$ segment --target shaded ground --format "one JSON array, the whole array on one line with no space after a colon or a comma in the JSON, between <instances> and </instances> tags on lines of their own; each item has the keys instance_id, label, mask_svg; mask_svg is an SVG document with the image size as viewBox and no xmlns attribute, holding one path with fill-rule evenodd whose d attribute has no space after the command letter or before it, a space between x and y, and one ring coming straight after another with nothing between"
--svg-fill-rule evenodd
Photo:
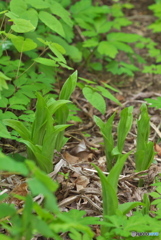
<instances>
[{"instance_id":1,"label":"shaded ground","mask_svg":"<svg viewBox=\"0 0 161 240\"><path fill-rule=\"evenodd\" d=\"M103 140L101 135L98 129L95 125L92 118L93 115L101 116L99 112L90 105L83 97L80 91L78 90L73 94L72 101L79 107L78 116L82 119L81 123L74 123L74 126L66 132L66 136L71 138L60 155L59 153L55 159L56 163L54 172L50 174L52 178L57 180L60 184L60 187L56 194L60 208L64 211L74 208L87 211L87 215L98 216L102 216L102 206L101 187L99 179L96 172L91 166L91 161L98 166L107 174L105 164L105 158L103 148L100 144ZM161 76L141 73L136 73L134 77L118 76L114 76L108 73L90 73L85 69L79 69L79 76L92 80L103 81L119 89L120 93L115 95L122 104L122 107L134 106L134 118L138 117L140 105L143 103L145 98L161 96ZM147 170L142 173L135 173L135 165L133 156L131 156L126 163L122 174L119 180L119 188L118 195L120 203L132 201L141 201L143 193L149 192L153 190L150 186L154 179L161 171L161 157L157 156L155 158L156 162ZM125 11L130 20L134 21L133 25L125 28L126 32L134 33L138 33L146 37L151 37L161 45L160 34L153 34L146 28L154 19L147 7L154 1L145 1L131 1L135 6L135 9ZM20 176L5 176L5 180L3 180L3 186L6 186L6 189L15 193L25 195L27 192L26 185L23 181ZM161 138L160 127L160 110L149 109L149 113L151 117L151 129L150 140L156 143ZM116 130L119 119L120 107L110 101L107 101L108 108L103 120L107 119L113 112L117 111L113 132L116 137ZM125 152L136 148L136 122L134 121L133 127L126 140ZM144 179L144 185L142 188L138 186L139 179ZM96 234L99 234L99 229L95 229ZM11 202L15 202L15 199L11 199ZM21 205L20 201L15 203ZM107 1L102 1L105 5ZM41 202L41 196L38 200ZM63 239L67 239L65 235ZM125 56L119 56L120 58Z\"/></svg>"}]
</instances>

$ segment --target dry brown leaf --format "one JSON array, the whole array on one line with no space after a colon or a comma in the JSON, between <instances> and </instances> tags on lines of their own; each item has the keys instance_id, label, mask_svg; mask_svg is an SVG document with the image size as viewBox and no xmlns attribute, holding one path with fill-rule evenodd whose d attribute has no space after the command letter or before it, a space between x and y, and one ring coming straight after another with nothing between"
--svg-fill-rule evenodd
<instances>
[{"instance_id":1,"label":"dry brown leaf","mask_svg":"<svg viewBox=\"0 0 161 240\"><path fill-rule=\"evenodd\" d=\"M71 152L72 154L77 156L78 153L82 152L87 150L87 148L86 144L84 140L82 140L77 146L73 148Z\"/></svg>"},{"instance_id":2,"label":"dry brown leaf","mask_svg":"<svg viewBox=\"0 0 161 240\"><path fill-rule=\"evenodd\" d=\"M79 157L74 156L69 153L70 152L65 151L63 154L64 159L69 163L72 164L78 163L79 161Z\"/></svg>"},{"instance_id":3,"label":"dry brown leaf","mask_svg":"<svg viewBox=\"0 0 161 240\"><path fill-rule=\"evenodd\" d=\"M154 145L154 149L157 153L159 157L160 156L161 158L161 147L157 144Z\"/></svg>"},{"instance_id":4,"label":"dry brown leaf","mask_svg":"<svg viewBox=\"0 0 161 240\"><path fill-rule=\"evenodd\" d=\"M84 176L80 176L75 180L76 188L78 192L83 189L86 188L86 187L89 183L90 181L88 180L90 179Z\"/></svg>"}]
</instances>

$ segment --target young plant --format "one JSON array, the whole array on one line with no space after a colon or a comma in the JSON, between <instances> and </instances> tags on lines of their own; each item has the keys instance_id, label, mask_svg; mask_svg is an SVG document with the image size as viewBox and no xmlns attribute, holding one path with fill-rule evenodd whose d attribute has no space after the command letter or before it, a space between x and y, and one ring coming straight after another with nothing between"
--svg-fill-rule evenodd
<instances>
[{"instance_id":1,"label":"young plant","mask_svg":"<svg viewBox=\"0 0 161 240\"><path fill-rule=\"evenodd\" d=\"M150 165L154 159L154 154L155 154L153 146L154 146L154 144L153 142L149 142L148 137L149 139L150 127L150 118L148 114L146 105L144 104L143 104L140 109L141 112L140 117L137 122L137 140L135 157L136 171L140 171L148 169Z\"/></svg>"},{"instance_id":2,"label":"young plant","mask_svg":"<svg viewBox=\"0 0 161 240\"><path fill-rule=\"evenodd\" d=\"M77 72L74 72L67 80L64 85L60 93L60 99L56 101L54 98L47 100L37 93L37 98L36 111L34 121L32 124L31 129L27 129L25 125L21 122L16 120L10 119L4 119L3 123L8 126L16 130L19 134L21 138L19 141L24 143L27 147L27 157L35 161L40 168L46 172L52 171L53 165L52 163L54 150L60 150L65 141L64 142L64 137L63 130L70 125L64 124L67 119L69 110L67 104L70 101L66 100L63 100L63 96L65 99L69 99L71 94L74 90L76 85L77 79ZM1 135L2 136L7 134L4 127L3 127ZM55 113L55 119L52 117ZM6 136L10 137L9 134ZM60 131L62 134L60 135Z\"/></svg>"},{"instance_id":3,"label":"young plant","mask_svg":"<svg viewBox=\"0 0 161 240\"><path fill-rule=\"evenodd\" d=\"M26 128L25 124L19 121L11 119L6 119L3 121L5 125L9 126L18 132L21 138L19 141L23 143L27 146L27 158L32 160L36 162L39 167L43 170L48 173L52 171L53 167L53 155L56 148L56 142L63 140L58 138L57 137L59 132L63 130L70 125L55 125L54 127L55 120L53 119L53 115L56 111L58 109L63 105L67 104L70 101L62 100L57 101L51 98L47 101L39 94L37 94L37 102L36 106L35 119L31 126L31 130Z\"/></svg>"},{"instance_id":4,"label":"young plant","mask_svg":"<svg viewBox=\"0 0 161 240\"><path fill-rule=\"evenodd\" d=\"M101 228L101 236L106 237L106 234L110 232L112 230L110 226L110 222L108 218L114 215L121 216L123 217L126 214L132 209L140 205L145 205L141 202L129 202L122 204L118 204L117 191L118 179L123 167L126 160L130 153L130 152L126 154L120 154L116 163L111 170L107 178L98 167L94 165L94 166L97 171L100 178L101 183L102 187L103 207L103 222ZM110 239L112 238L104 238L106 239Z\"/></svg>"},{"instance_id":5,"label":"young plant","mask_svg":"<svg viewBox=\"0 0 161 240\"><path fill-rule=\"evenodd\" d=\"M104 139L104 145L106 157L106 162L107 170L109 171L111 170L114 163L119 155L123 153L122 152L127 134L129 133L132 123L133 117L132 113L133 109L133 107L129 107L122 110L120 116L121 117L117 128L117 144L118 145L114 146L114 141L112 133L113 122L115 114L114 114L108 119L106 123L104 123L101 119L96 116L94 116L94 120L96 123L98 127L99 127Z\"/></svg>"}]
</instances>

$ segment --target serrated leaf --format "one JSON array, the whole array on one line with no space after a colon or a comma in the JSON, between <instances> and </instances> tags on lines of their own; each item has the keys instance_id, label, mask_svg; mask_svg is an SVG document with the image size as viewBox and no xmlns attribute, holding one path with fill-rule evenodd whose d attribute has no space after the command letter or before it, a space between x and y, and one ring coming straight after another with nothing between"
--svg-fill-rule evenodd
<instances>
[{"instance_id":1,"label":"serrated leaf","mask_svg":"<svg viewBox=\"0 0 161 240\"><path fill-rule=\"evenodd\" d=\"M97 49L100 54L108 56L112 58L115 58L118 52L117 48L113 45L113 43L106 41L101 41L99 44Z\"/></svg>"},{"instance_id":2,"label":"serrated leaf","mask_svg":"<svg viewBox=\"0 0 161 240\"><path fill-rule=\"evenodd\" d=\"M140 35L136 34L132 34L120 32L117 33L115 32L111 33L110 32L107 36L107 38L110 42L114 42L117 41L130 43L138 41L141 37Z\"/></svg>"},{"instance_id":3,"label":"serrated leaf","mask_svg":"<svg viewBox=\"0 0 161 240\"><path fill-rule=\"evenodd\" d=\"M97 92L92 89L88 87L84 87L86 88L83 88L83 94L88 101L89 102L97 109L103 114L104 114L106 110L106 106L104 98Z\"/></svg>"},{"instance_id":4,"label":"serrated leaf","mask_svg":"<svg viewBox=\"0 0 161 240\"><path fill-rule=\"evenodd\" d=\"M121 104L118 100L118 99L114 97L115 96L111 94L108 90L101 86L97 86L97 88L101 93L103 96L118 104L118 105L122 105Z\"/></svg>"},{"instance_id":5,"label":"serrated leaf","mask_svg":"<svg viewBox=\"0 0 161 240\"><path fill-rule=\"evenodd\" d=\"M62 18L63 21L67 24L72 27L73 23L69 16L70 16L69 10L68 12L65 8L63 8L61 4L55 1L52 1L52 3L50 7L50 9L53 14L58 16Z\"/></svg>"},{"instance_id":6,"label":"serrated leaf","mask_svg":"<svg viewBox=\"0 0 161 240\"><path fill-rule=\"evenodd\" d=\"M47 26L55 32L62 36L63 37L65 37L65 35L62 25L58 19L47 12L43 11L40 11L39 16L40 20Z\"/></svg>"}]
</instances>

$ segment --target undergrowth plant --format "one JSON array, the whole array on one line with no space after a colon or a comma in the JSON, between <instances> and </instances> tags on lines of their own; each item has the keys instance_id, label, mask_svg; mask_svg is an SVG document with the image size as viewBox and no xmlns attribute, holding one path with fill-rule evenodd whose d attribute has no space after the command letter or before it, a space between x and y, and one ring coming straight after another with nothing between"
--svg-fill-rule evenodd
<instances>
[{"instance_id":1,"label":"undergrowth plant","mask_svg":"<svg viewBox=\"0 0 161 240\"><path fill-rule=\"evenodd\" d=\"M148 195L144 194L142 202L128 202L123 204L119 204L117 194L118 179L127 158L134 151L124 154L122 153L126 137L130 130L132 124L133 118L132 113L133 107L123 109L120 115L120 120L117 129L117 143L115 147L115 141L112 134L113 121L116 114L114 114L104 123L101 119L94 115L94 119L100 130L104 139L104 145L106 157L106 165L110 175L105 176L99 168L95 164L94 166L97 171L100 178L101 183L102 187L103 209L103 221L101 225L101 236L97 238L100 240L122 239L122 237L129 240L136 236L142 232L146 232L146 235L138 235L145 239L149 236L149 239L160 239L159 235L160 233L159 222L159 218L153 218L149 216L150 210L150 203ZM139 171L147 169L153 161L154 155L153 143L148 141L149 134L150 128L149 118L146 105L143 104L140 109L141 113L137 123L138 128L137 133L137 143L135 157L136 166L136 170ZM138 210L130 217L127 217L126 214L131 210L139 206ZM160 188L158 188L156 193L149 194L152 196L160 197ZM160 205L160 198L152 203Z\"/></svg>"},{"instance_id":2,"label":"undergrowth plant","mask_svg":"<svg viewBox=\"0 0 161 240\"><path fill-rule=\"evenodd\" d=\"M8 126L9 126L18 132L21 138L19 141L23 143L27 146L27 158L35 161L39 167L43 170L48 173L52 171L53 167L53 158L54 150L60 150L64 141L64 135L58 134L70 125L65 124L68 116L69 111L67 105L70 101L62 99L69 99L71 94L74 90L76 85L77 79L77 71L68 78L61 90L60 95L60 100L55 100L53 97L47 100L38 93L37 94L37 100L35 116L34 121L28 130L25 125L20 121L15 120L11 119L7 119L3 120L3 123ZM56 116L55 118L53 117L54 113Z\"/></svg>"},{"instance_id":3,"label":"undergrowth plant","mask_svg":"<svg viewBox=\"0 0 161 240\"><path fill-rule=\"evenodd\" d=\"M99 128L103 136L104 142L104 146L106 157L106 166L108 171L110 171L111 170L114 163L115 163L122 153L126 137L129 132L132 125L133 116L132 111L133 113L133 107L129 107L122 110L120 116L120 120L117 129L117 142L116 146L115 143L114 138L112 133L113 125L113 121L115 116L115 112L105 123L99 118L100 117L94 116L94 120Z\"/></svg>"},{"instance_id":4,"label":"undergrowth plant","mask_svg":"<svg viewBox=\"0 0 161 240\"><path fill-rule=\"evenodd\" d=\"M144 104L143 104L140 109L141 113L140 112L140 116L137 122L137 141L136 148L135 159L136 171L140 171L145 170L149 168L154 159L154 153L155 155L154 148L154 143L150 141L149 142L150 125L150 118L148 114L146 105Z\"/></svg>"}]
</instances>

